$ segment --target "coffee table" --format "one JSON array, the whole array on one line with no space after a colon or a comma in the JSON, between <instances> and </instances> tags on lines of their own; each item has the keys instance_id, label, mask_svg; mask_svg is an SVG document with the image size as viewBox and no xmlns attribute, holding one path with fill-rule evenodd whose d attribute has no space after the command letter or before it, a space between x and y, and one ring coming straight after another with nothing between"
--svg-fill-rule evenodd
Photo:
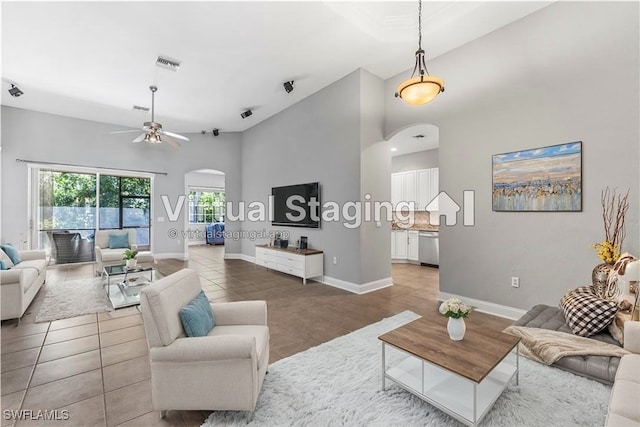
<instances>
[{"instance_id":1,"label":"coffee table","mask_svg":"<svg viewBox=\"0 0 640 427\"><path fill-rule=\"evenodd\" d=\"M519 357L517 349L519 338L467 322L466 333L462 341L453 341L449 338L446 327L446 319L441 315L431 318L421 318L380 336L382 343L382 390L385 391L385 379L392 380L404 389L417 396L465 424L472 426L477 425L488 412L512 379L518 384ZM387 351L393 351L397 361L388 367L385 360Z\"/></svg>"},{"instance_id":2,"label":"coffee table","mask_svg":"<svg viewBox=\"0 0 640 427\"><path fill-rule=\"evenodd\" d=\"M106 276L107 282L104 286L107 294L114 308L115 309L138 305L140 304L140 291L153 282L155 270L152 266L139 266L129 269L125 264L117 265L105 266L103 270L103 277Z\"/></svg>"}]
</instances>

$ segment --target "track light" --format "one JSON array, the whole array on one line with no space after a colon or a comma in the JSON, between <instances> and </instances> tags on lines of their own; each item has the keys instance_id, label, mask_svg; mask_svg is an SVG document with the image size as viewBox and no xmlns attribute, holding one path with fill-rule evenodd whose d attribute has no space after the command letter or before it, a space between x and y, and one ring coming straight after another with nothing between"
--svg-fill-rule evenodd
<instances>
[{"instance_id":1,"label":"track light","mask_svg":"<svg viewBox=\"0 0 640 427\"><path fill-rule=\"evenodd\" d=\"M253 114L251 110L249 109L241 113L241 117L244 119L252 115Z\"/></svg>"},{"instance_id":2,"label":"track light","mask_svg":"<svg viewBox=\"0 0 640 427\"><path fill-rule=\"evenodd\" d=\"M16 85L12 84L11 83L11 88L7 91L11 94L10 95L14 97L18 97L24 94L24 92L19 89Z\"/></svg>"},{"instance_id":3,"label":"track light","mask_svg":"<svg viewBox=\"0 0 640 427\"><path fill-rule=\"evenodd\" d=\"M215 128L212 131L214 137L217 137L219 134L219 129Z\"/></svg>"},{"instance_id":4,"label":"track light","mask_svg":"<svg viewBox=\"0 0 640 427\"><path fill-rule=\"evenodd\" d=\"M292 80L293 81L288 81L283 83L283 86L285 90L287 93L291 93L294 89L294 81Z\"/></svg>"}]
</instances>

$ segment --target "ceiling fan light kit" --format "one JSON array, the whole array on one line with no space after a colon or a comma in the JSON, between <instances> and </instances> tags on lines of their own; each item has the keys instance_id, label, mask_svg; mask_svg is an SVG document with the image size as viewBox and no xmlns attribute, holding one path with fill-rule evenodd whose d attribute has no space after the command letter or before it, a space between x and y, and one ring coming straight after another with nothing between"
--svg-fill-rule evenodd
<instances>
[{"instance_id":1,"label":"ceiling fan light kit","mask_svg":"<svg viewBox=\"0 0 640 427\"><path fill-rule=\"evenodd\" d=\"M418 49L415 55L416 56L415 63L411 78L403 82L399 85L395 96L400 98L410 105L423 105L435 99L440 93L444 91L444 80L439 77L429 75L425 61L425 52L422 48L421 44L422 38L422 0L419 0L418 19L418 27L419 31L418 44Z\"/></svg>"}]
</instances>

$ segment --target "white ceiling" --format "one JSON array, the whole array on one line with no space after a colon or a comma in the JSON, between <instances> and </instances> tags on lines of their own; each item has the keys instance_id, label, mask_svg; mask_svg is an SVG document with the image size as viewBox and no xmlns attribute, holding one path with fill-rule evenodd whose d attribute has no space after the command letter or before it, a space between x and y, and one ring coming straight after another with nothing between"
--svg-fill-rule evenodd
<instances>
[{"instance_id":1,"label":"white ceiling","mask_svg":"<svg viewBox=\"0 0 640 427\"><path fill-rule=\"evenodd\" d=\"M156 96L156 119L168 130L176 132L196 132L218 128L223 132L245 130L361 67L385 79L411 68L417 44L417 2L39 2L2 2L2 104L27 109L138 128L151 114L132 110L133 104L150 107L149 84L159 86ZM423 3L423 44L429 60L544 7L551 2L428 2ZM160 54L183 61L177 72L156 68L155 61ZM13 99L7 92L11 80L26 94ZM289 95L282 89L282 82L295 79L295 90ZM255 113L244 121L239 114L248 107Z\"/></svg>"}]
</instances>

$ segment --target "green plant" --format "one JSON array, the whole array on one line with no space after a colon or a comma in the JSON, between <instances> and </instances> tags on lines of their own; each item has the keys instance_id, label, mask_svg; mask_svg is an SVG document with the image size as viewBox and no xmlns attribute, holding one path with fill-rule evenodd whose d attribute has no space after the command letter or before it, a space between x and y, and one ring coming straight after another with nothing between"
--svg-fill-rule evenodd
<instances>
[{"instance_id":1,"label":"green plant","mask_svg":"<svg viewBox=\"0 0 640 427\"><path fill-rule=\"evenodd\" d=\"M139 251L134 251L130 249L126 249L124 253L123 259L128 260L133 259L137 256L138 252Z\"/></svg>"}]
</instances>

